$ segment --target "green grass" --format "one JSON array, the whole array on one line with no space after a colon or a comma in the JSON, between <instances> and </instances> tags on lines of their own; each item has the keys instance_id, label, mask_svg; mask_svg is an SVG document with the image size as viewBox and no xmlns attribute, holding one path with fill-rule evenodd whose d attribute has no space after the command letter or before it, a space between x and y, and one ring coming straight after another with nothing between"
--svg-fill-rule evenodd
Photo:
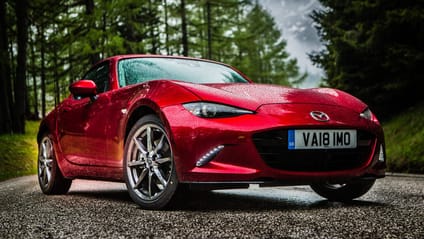
<instances>
[{"instance_id":1,"label":"green grass","mask_svg":"<svg viewBox=\"0 0 424 239\"><path fill-rule=\"evenodd\" d=\"M0 135L0 181L15 177L27 175L36 174L37 166L36 164L37 160L37 148L36 135L38 130L39 122L37 121L26 121L26 134L22 135L17 134L11 135Z\"/></svg>"},{"instance_id":2,"label":"green grass","mask_svg":"<svg viewBox=\"0 0 424 239\"><path fill-rule=\"evenodd\" d=\"M386 140L386 151L387 155L388 171L394 172L413 173L424 173L424 102L409 109L383 124Z\"/></svg>"}]
</instances>

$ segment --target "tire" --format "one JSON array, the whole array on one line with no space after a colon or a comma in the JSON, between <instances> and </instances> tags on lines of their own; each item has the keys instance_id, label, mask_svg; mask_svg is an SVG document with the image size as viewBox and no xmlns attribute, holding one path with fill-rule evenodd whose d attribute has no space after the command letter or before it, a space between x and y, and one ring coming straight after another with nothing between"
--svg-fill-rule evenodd
<instances>
[{"instance_id":1,"label":"tire","mask_svg":"<svg viewBox=\"0 0 424 239\"><path fill-rule=\"evenodd\" d=\"M176 194L178 186L178 180L175 167L172 148L169 137L162 123L159 118L153 115L147 115L138 120L132 128L129 133L125 144L123 165L125 182L130 195L133 200L144 209L154 209L152 210L162 209L171 204L172 200Z\"/></svg>"},{"instance_id":2,"label":"tire","mask_svg":"<svg viewBox=\"0 0 424 239\"><path fill-rule=\"evenodd\" d=\"M311 185L311 187L316 193L325 198L331 201L336 201L345 202L350 201L363 195L367 193L375 183L375 180L362 180L360 181L356 181L343 184L336 184L324 183Z\"/></svg>"},{"instance_id":3,"label":"tire","mask_svg":"<svg viewBox=\"0 0 424 239\"><path fill-rule=\"evenodd\" d=\"M39 144L38 151L38 179L40 187L43 193L49 195L53 195L66 194L71 186L72 180L64 178L62 173L58 165L55 152L54 142L49 134L45 134L42 138Z\"/></svg>"}]
</instances>

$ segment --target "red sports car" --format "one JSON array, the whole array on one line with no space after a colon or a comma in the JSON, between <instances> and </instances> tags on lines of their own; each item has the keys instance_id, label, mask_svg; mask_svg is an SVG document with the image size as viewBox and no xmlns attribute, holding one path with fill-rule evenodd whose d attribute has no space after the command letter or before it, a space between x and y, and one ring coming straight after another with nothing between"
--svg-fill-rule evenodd
<instances>
[{"instance_id":1,"label":"red sports car","mask_svg":"<svg viewBox=\"0 0 424 239\"><path fill-rule=\"evenodd\" d=\"M296 89L273 85L255 84L235 68L218 62L182 57L143 55L121 55L106 59L93 66L83 78L70 86L71 95L57 107L41 122L37 138L39 146L38 177L41 190L46 194L65 194L69 189L73 179L80 178L125 181L131 198L143 208L160 209L170 204L178 193L184 192L180 188L202 186L208 189L244 187L254 183L263 186L288 185L310 185L315 192L329 200L344 201L359 197L367 192L378 178L384 177L386 168L384 136L381 125L365 103L342 91L324 88L310 89Z\"/></svg>"}]
</instances>

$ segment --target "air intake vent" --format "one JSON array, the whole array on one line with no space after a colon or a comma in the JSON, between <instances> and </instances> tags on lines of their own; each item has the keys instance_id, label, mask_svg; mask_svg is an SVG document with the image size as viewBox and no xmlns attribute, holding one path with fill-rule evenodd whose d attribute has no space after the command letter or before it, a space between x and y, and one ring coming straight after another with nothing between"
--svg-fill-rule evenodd
<instances>
[{"instance_id":1,"label":"air intake vent","mask_svg":"<svg viewBox=\"0 0 424 239\"><path fill-rule=\"evenodd\" d=\"M274 130L272 131L263 132L253 135L253 141L260 155L267 165L273 168L290 171L317 172L324 172L342 170L346 170L358 168L364 165L370 157L373 143L375 138L372 134L358 130L357 145L358 145L356 149L326 149L304 150L288 150L288 130Z\"/></svg>"}]
</instances>

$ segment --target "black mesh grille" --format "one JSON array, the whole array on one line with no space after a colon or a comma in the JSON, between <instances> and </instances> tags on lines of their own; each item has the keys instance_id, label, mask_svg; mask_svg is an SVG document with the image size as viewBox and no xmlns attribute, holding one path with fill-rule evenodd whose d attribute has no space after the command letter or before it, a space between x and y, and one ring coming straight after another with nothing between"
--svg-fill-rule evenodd
<instances>
[{"instance_id":1,"label":"black mesh grille","mask_svg":"<svg viewBox=\"0 0 424 239\"><path fill-rule=\"evenodd\" d=\"M267 165L273 168L290 171L321 172L352 169L363 166L369 158L374 140L374 136L371 134L366 132L358 131L357 138L357 149L325 149L303 150L288 150L288 130L275 130L254 134L253 137L253 141L260 155Z\"/></svg>"}]
</instances>

